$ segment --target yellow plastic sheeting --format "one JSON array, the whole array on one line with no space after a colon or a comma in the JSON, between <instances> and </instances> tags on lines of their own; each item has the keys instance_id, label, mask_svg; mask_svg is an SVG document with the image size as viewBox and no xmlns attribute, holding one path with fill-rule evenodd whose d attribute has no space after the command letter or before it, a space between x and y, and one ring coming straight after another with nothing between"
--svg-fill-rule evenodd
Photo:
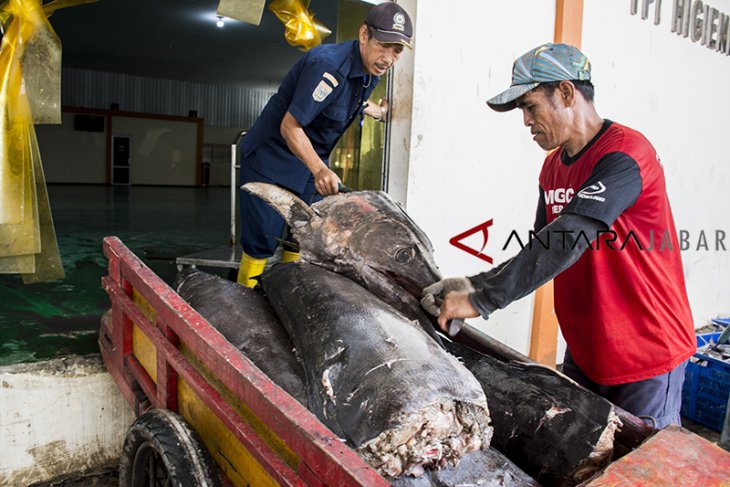
<instances>
[{"instance_id":1,"label":"yellow plastic sheeting","mask_svg":"<svg viewBox=\"0 0 730 487\"><path fill-rule=\"evenodd\" d=\"M24 165L23 149L27 149L27 143L23 139L22 131L17 129L27 124L32 123L26 97L20 100L21 76L19 58L15 52L21 38L20 28L21 22L11 18L3 36L0 48L0 116L0 225L13 224L17 225L23 222L24 216L25 190L28 186L25 171L33 166L29 164ZM9 8L15 2L11 1L4 8ZM2 231L6 231L4 227L0 227Z\"/></svg>"},{"instance_id":2,"label":"yellow plastic sheeting","mask_svg":"<svg viewBox=\"0 0 730 487\"><path fill-rule=\"evenodd\" d=\"M34 271L23 272L22 278L25 284L29 284L59 279L63 279L65 275L58 247L43 170L40 158L38 145L34 129L30 130L32 153L39 156L33 158L33 171L35 182L35 193L37 197L38 221L40 229L40 235L41 251L33 256L35 264Z\"/></svg>"},{"instance_id":3,"label":"yellow plastic sheeting","mask_svg":"<svg viewBox=\"0 0 730 487\"><path fill-rule=\"evenodd\" d=\"M18 183L18 187L10 188L7 193L3 190L3 195L9 194L19 199L12 203L18 207L11 208L14 218L0 225L0 257L34 254L40 252L40 232L33 171L34 167L29 131L34 127L29 124L13 124L5 132L8 136L8 145L3 152L9 160L8 169L11 173L5 181L12 184ZM18 178L13 174L16 170L20 173ZM20 218L15 218L16 210Z\"/></svg>"},{"instance_id":4,"label":"yellow plastic sheeting","mask_svg":"<svg viewBox=\"0 0 730 487\"><path fill-rule=\"evenodd\" d=\"M36 27L20 59L21 71L23 75L23 89L28 95L28 101L34 124L61 124L61 102L60 98L61 78L61 43L44 16L40 16L44 21Z\"/></svg>"},{"instance_id":5,"label":"yellow plastic sheeting","mask_svg":"<svg viewBox=\"0 0 730 487\"><path fill-rule=\"evenodd\" d=\"M39 0L8 0L0 5L0 18L4 31L0 48L0 273L23 273L24 282L29 283L60 279L64 276L51 215L34 127L33 123L61 123L60 104L61 45L46 17L59 8L88 3L93 0L57 0L43 8ZM33 266L28 266L32 256Z\"/></svg>"},{"instance_id":6,"label":"yellow plastic sheeting","mask_svg":"<svg viewBox=\"0 0 730 487\"><path fill-rule=\"evenodd\" d=\"M301 0L273 0L269 5L269 10L285 25L285 37L288 43L294 47L298 47L303 51L307 51L321 44L323 39L330 35L331 31L323 24L314 18L315 14L307 10L309 3Z\"/></svg>"},{"instance_id":7,"label":"yellow plastic sheeting","mask_svg":"<svg viewBox=\"0 0 730 487\"><path fill-rule=\"evenodd\" d=\"M83 4L94 3L99 0L55 0L43 6L43 10L46 16L46 17L50 17L55 11L64 8L71 7Z\"/></svg>"},{"instance_id":8,"label":"yellow plastic sheeting","mask_svg":"<svg viewBox=\"0 0 730 487\"><path fill-rule=\"evenodd\" d=\"M265 0L220 0L217 11L219 15L234 19L258 26L261 20L265 4Z\"/></svg>"},{"instance_id":9,"label":"yellow plastic sheeting","mask_svg":"<svg viewBox=\"0 0 730 487\"><path fill-rule=\"evenodd\" d=\"M28 255L25 256L0 257L0 273L16 274L27 273L35 273L35 255Z\"/></svg>"}]
</instances>

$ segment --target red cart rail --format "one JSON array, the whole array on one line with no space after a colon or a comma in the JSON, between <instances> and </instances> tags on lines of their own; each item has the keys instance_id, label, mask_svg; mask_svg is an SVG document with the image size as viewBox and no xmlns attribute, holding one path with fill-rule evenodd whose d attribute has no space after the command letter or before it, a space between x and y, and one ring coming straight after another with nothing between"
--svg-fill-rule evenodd
<instances>
[{"instance_id":1,"label":"red cart rail","mask_svg":"<svg viewBox=\"0 0 730 487\"><path fill-rule=\"evenodd\" d=\"M102 285L112 301L111 318L102 321L99 341L104 361L122 393L138 415L152 408L168 409L178 413L198 432L213 458L233 485L280 485L385 486L390 484L368 465L310 412L274 383L141 261L117 237L106 237L103 242L104 253L109 261L109 274L102 278Z\"/></svg>"},{"instance_id":2,"label":"red cart rail","mask_svg":"<svg viewBox=\"0 0 730 487\"><path fill-rule=\"evenodd\" d=\"M104 252L109 261L109 274L102 278L102 285L111 298L112 310L102 321L99 341L104 361L122 393L138 415L152 409L164 409L179 413L198 434L228 483L238 486L384 486L391 485L305 408L274 383L144 264L116 237L106 237L103 243ZM715 445L679 427L673 427L662 431L583 485L681 485L730 486L730 455ZM474 346L497 353L503 349L469 328L462 339L472 341Z\"/></svg>"}]
</instances>

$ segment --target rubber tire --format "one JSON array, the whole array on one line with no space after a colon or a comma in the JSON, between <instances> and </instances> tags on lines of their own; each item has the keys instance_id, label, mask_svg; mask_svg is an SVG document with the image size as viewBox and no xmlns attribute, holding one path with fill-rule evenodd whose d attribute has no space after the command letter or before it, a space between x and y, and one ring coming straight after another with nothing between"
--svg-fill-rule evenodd
<instances>
[{"instance_id":1,"label":"rubber tire","mask_svg":"<svg viewBox=\"0 0 730 487\"><path fill-rule=\"evenodd\" d=\"M217 487L221 485L218 470L197 433L192 429L182 417L172 411L161 409L154 409L140 416L130 427L127 432L120 460L119 483L120 487L150 486L150 467L154 472L155 486L200 487Z\"/></svg>"}]
</instances>

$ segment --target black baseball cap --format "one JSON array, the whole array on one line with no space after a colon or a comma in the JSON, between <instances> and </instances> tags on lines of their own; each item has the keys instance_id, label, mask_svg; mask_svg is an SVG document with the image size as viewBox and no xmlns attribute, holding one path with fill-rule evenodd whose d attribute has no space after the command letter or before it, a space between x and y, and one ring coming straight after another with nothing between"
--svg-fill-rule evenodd
<instances>
[{"instance_id":1,"label":"black baseball cap","mask_svg":"<svg viewBox=\"0 0 730 487\"><path fill-rule=\"evenodd\" d=\"M413 25L407 12L399 5L391 1L387 1L374 6L369 12L364 24L372 28L374 38L381 43L398 43L412 49Z\"/></svg>"}]
</instances>

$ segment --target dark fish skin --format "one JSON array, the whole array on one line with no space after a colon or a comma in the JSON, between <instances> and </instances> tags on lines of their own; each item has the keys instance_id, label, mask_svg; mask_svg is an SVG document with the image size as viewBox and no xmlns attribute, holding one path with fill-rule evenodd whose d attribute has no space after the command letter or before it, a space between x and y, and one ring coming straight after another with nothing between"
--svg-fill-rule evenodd
<instances>
[{"instance_id":1,"label":"dark fish skin","mask_svg":"<svg viewBox=\"0 0 730 487\"><path fill-rule=\"evenodd\" d=\"M301 403L307 405L304 381L304 373L299 363L294 360L291 341L265 299L257 292L210 274L191 268L185 268L178 274L175 285L180 295L230 341L278 384ZM494 448L466 454L460 461L458 466L436 471L429 470L422 477L402 476L392 482L394 486L405 487L456 486L474 485L489 487L533 486L538 485ZM241 320L232 315L242 313L244 309L251 320ZM278 366L282 361L296 373L289 375L285 369ZM242 327L242 322L249 325L249 321L259 324L258 328ZM272 342L279 345L283 341L285 346L271 347ZM257 346L252 347L246 344L251 341ZM271 333L266 333L266 327L271 327ZM261 348L261 343L270 344Z\"/></svg>"},{"instance_id":2,"label":"dark fish skin","mask_svg":"<svg viewBox=\"0 0 730 487\"><path fill-rule=\"evenodd\" d=\"M417 320L428 334L441 345L441 340L436 331L435 319L423 310L420 304L421 290L442 278L433 258L433 246L425 234L387 193L380 191L359 191L327 197L310 207L298 198L284 189L265 183L248 183L242 188L266 201L284 217L299 245L303 261L313 263L351 278L412 320Z\"/></svg>"},{"instance_id":3,"label":"dark fish skin","mask_svg":"<svg viewBox=\"0 0 730 487\"><path fill-rule=\"evenodd\" d=\"M334 432L355 447L368 462L382 473L393 476L410 471L418 472L422 464L437 463L457 459L467 452L488 445L491 432L484 393L475 378L452 356L444 352L422 329L352 280L314 265L299 263L277 265L262 277L262 284L270 303L292 338L303 362L307 380L309 408ZM419 430L423 433L409 446L405 445ZM430 448L431 442L439 446L437 452Z\"/></svg>"},{"instance_id":4,"label":"dark fish skin","mask_svg":"<svg viewBox=\"0 0 730 487\"><path fill-rule=\"evenodd\" d=\"M176 276L175 287L180 296L197 311L230 342L277 384L303 405L307 406L304 372L293 351L293 345L286 331L264 297L256 291L193 268L185 268Z\"/></svg>"},{"instance_id":5,"label":"dark fish skin","mask_svg":"<svg viewBox=\"0 0 730 487\"><path fill-rule=\"evenodd\" d=\"M618 420L611 402L582 388L566 377L541 365L516 362L504 362L448 340L446 349L459 358L481 383L488 398L494 426L493 446L503 453L527 473L544 484L553 486L574 485L588 478L611 461L614 435Z\"/></svg>"},{"instance_id":6,"label":"dark fish skin","mask_svg":"<svg viewBox=\"0 0 730 487\"><path fill-rule=\"evenodd\" d=\"M390 482L393 487L540 487L540 484L524 472L501 453L491 446L489 449L473 452L464 456L456 467L450 467L440 470L428 471L421 477L416 478L407 476L402 476Z\"/></svg>"},{"instance_id":7,"label":"dark fish skin","mask_svg":"<svg viewBox=\"0 0 730 487\"><path fill-rule=\"evenodd\" d=\"M540 484L524 472L504 455L491 446L488 450L471 453L462 458L457 467L431 472L431 477L436 485L440 487L465 487L469 486L488 487L540 487Z\"/></svg>"},{"instance_id":8,"label":"dark fish skin","mask_svg":"<svg viewBox=\"0 0 730 487\"><path fill-rule=\"evenodd\" d=\"M391 486L396 487L430 487L438 485L432 481L430 475L430 471L427 471L423 476L415 477L404 475L398 477L390 480Z\"/></svg>"}]
</instances>

